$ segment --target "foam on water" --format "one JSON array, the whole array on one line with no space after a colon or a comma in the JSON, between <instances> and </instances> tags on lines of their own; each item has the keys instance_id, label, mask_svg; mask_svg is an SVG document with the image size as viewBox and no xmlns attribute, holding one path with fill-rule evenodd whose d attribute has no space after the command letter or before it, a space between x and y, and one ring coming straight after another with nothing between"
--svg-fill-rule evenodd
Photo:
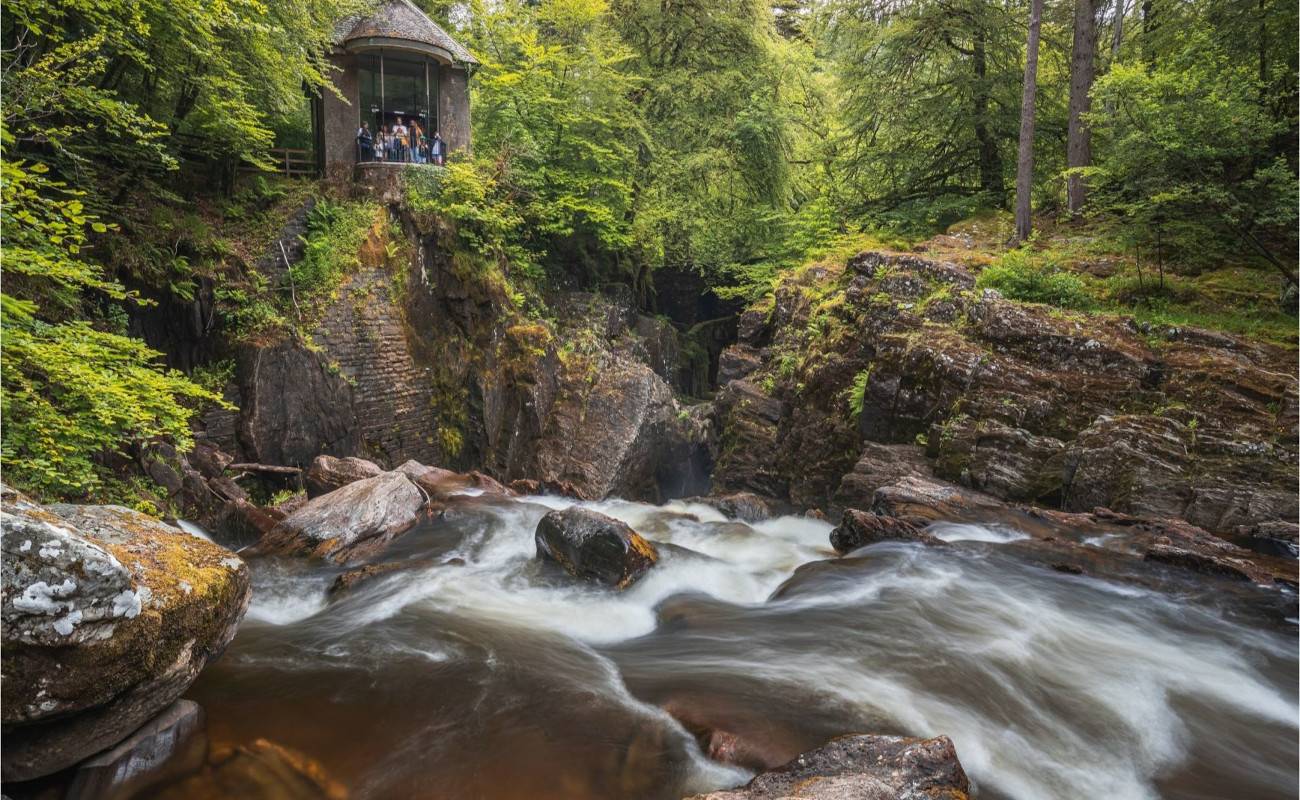
<instances>
[{"instance_id":1,"label":"foam on water","mask_svg":"<svg viewBox=\"0 0 1300 800\"><path fill-rule=\"evenodd\" d=\"M571 670L574 684L677 733L687 754L690 791L736 785L746 774L703 758L692 738L665 712L630 692L622 672L632 670L650 684L696 680L722 688L732 675L763 687L748 694L757 705L816 694L793 711L834 721L879 720L886 729L952 737L968 774L1000 796L1019 798L1088 797L1141 800L1159 796L1157 780L1205 750L1206 731L1220 724L1244 731L1261 725L1295 734L1297 714L1295 687L1276 681L1276 665L1293 663L1295 640L1235 622L1218 612L1154 591L1016 562L997 546L1028 537L1010 528L944 522L928 529L941 540L987 543L987 547L938 548L887 542L827 564L829 523L787 516L750 525L728 520L711 507L677 502L658 507L621 501L580 504L624 521L662 546L660 564L620 594L563 579L537 561L534 528L546 511L575 505L573 500L546 496L471 509L449 554L465 559L462 565L441 564L387 575L327 605L326 589L333 573L306 572L293 561L269 559L254 563L255 598L247 618L275 626L314 625L323 632L322 654L345 665L360 656L352 638L365 635L367 658L410 657L435 669L477 657L492 669L496 655L450 639L409 633L438 627L420 621L374 643L375 634L416 612L527 638L541 658L554 658L546 674ZM679 596L708 596L707 613L686 614L680 630L659 627L664 601ZM1276 770L1285 782L1290 770L1229 741L1224 769Z\"/></svg>"},{"instance_id":2,"label":"foam on water","mask_svg":"<svg viewBox=\"0 0 1300 800\"><path fill-rule=\"evenodd\" d=\"M994 543L1006 543L1030 538L1027 534L1006 526L945 522L932 524L926 529L928 533L945 542L972 541Z\"/></svg>"},{"instance_id":3,"label":"foam on water","mask_svg":"<svg viewBox=\"0 0 1300 800\"><path fill-rule=\"evenodd\" d=\"M454 554L466 560L462 566L439 566L397 575L385 582L384 592L368 592L366 603L349 603L346 612L337 615L345 625L361 626L387 619L415 602L445 612L492 620L508 620L525 627L551 630L590 644L606 644L648 634L656 625L655 607L672 595L695 591L737 605L760 605L796 566L833 553L824 543L831 527L824 522L790 517L769 520L752 527L733 522L720 529L705 529L698 521L648 505L620 501L583 504L642 530L656 529L655 540L688 549L690 554L662 547L660 563L629 589L614 595L604 588L566 581L557 584L539 581L534 530L547 509L574 506L571 500L545 497L486 509L480 526L469 534ZM268 599L259 598L257 619L279 622L318 611L324 601L302 594L301 587L290 596L276 592Z\"/></svg>"}]
</instances>

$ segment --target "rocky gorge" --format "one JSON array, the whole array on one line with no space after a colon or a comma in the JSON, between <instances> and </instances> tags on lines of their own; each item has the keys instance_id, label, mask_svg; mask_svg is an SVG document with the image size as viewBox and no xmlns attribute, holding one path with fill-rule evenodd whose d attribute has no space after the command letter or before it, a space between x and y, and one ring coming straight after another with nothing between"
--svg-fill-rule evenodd
<instances>
[{"instance_id":1,"label":"rocky gorge","mask_svg":"<svg viewBox=\"0 0 1300 800\"><path fill-rule=\"evenodd\" d=\"M4 792L13 797L241 797L870 798L1189 797L1205 787L1247 786L1251 797L1284 797L1294 775L1277 743L1294 735L1298 412L1294 351L1237 337L1020 303L976 287L971 269L922 254L871 252L793 272L735 318L735 341L640 310L625 293L556 292L545 316L528 315L498 279L466 268L440 226L394 202L308 336L238 342L225 396L236 409L208 412L188 453L159 442L133 455L175 526L120 507L47 505L4 491ZM161 323L148 327L164 350L180 333ZM439 765L431 786L422 763Z\"/></svg>"}]
</instances>

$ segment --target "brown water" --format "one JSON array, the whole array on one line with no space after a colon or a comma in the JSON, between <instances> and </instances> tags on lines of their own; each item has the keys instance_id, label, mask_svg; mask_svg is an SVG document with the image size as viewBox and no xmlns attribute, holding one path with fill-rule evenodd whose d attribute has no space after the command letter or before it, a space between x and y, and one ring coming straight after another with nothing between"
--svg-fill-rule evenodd
<instances>
[{"instance_id":1,"label":"brown water","mask_svg":"<svg viewBox=\"0 0 1300 800\"><path fill-rule=\"evenodd\" d=\"M206 708L213 750L265 739L302 753L356 798L669 798L744 782L750 773L704 759L693 739L662 707L739 735L769 753L791 756L846 731L949 735L983 798L1293 798L1296 792L1297 637L1286 599L1274 592L1238 590L1201 578L1155 590L1055 572L1016 556L1009 529L949 525L938 532L958 542L945 549L886 543L831 562L826 523L788 517L751 526L725 521L703 506L594 503L666 546L662 563L623 595L575 584L534 558L533 531L541 514L570 501L534 499L467 506L405 535L384 558L464 559L393 574L327 603L326 589L339 569L300 560L256 559L254 603L233 645L188 693Z\"/></svg>"}]
</instances>

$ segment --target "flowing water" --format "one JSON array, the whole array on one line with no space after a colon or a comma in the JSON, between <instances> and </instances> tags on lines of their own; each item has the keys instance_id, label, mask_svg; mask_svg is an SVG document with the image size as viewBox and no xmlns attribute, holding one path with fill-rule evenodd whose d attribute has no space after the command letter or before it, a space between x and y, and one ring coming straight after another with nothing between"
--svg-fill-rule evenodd
<instances>
[{"instance_id":1,"label":"flowing water","mask_svg":"<svg viewBox=\"0 0 1300 800\"><path fill-rule=\"evenodd\" d=\"M327 588L341 569L299 559L254 559L254 599L236 641L188 693L206 708L213 747L267 739L306 755L357 798L668 798L742 783L751 773L707 760L690 734L667 713L734 734L771 757L787 758L847 731L950 736L980 798L1292 798L1296 792L1297 644L1295 621L1278 612L1278 593L1224 590L1223 584L1195 576L1159 590L1053 571L1014 552L1021 533L1006 527L947 524L932 529L949 547L883 543L833 561L826 523L791 516L751 525L727 521L708 506L589 503L661 543L661 563L623 594L579 584L535 558L533 531L543 513L572 503L555 497L493 502L482 498L456 506L398 539L383 560L411 558L417 566L367 582L330 600Z\"/></svg>"}]
</instances>

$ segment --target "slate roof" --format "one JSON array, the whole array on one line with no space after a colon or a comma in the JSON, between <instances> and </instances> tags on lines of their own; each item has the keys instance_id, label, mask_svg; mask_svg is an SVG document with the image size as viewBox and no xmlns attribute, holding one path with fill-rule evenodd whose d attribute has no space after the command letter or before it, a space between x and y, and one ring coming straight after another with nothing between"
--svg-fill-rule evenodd
<instances>
[{"instance_id":1,"label":"slate roof","mask_svg":"<svg viewBox=\"0 0 1300 800\"><path fill-rule=\"evenodd\" d=\"M379 37L408 40L434 46L451 53L456 61L472 64L478 63L469 51L409 0L382 0L370 14L347 16L335 26L335 42L340 45L356 39Z\"/></svg>"}]
</instances>

